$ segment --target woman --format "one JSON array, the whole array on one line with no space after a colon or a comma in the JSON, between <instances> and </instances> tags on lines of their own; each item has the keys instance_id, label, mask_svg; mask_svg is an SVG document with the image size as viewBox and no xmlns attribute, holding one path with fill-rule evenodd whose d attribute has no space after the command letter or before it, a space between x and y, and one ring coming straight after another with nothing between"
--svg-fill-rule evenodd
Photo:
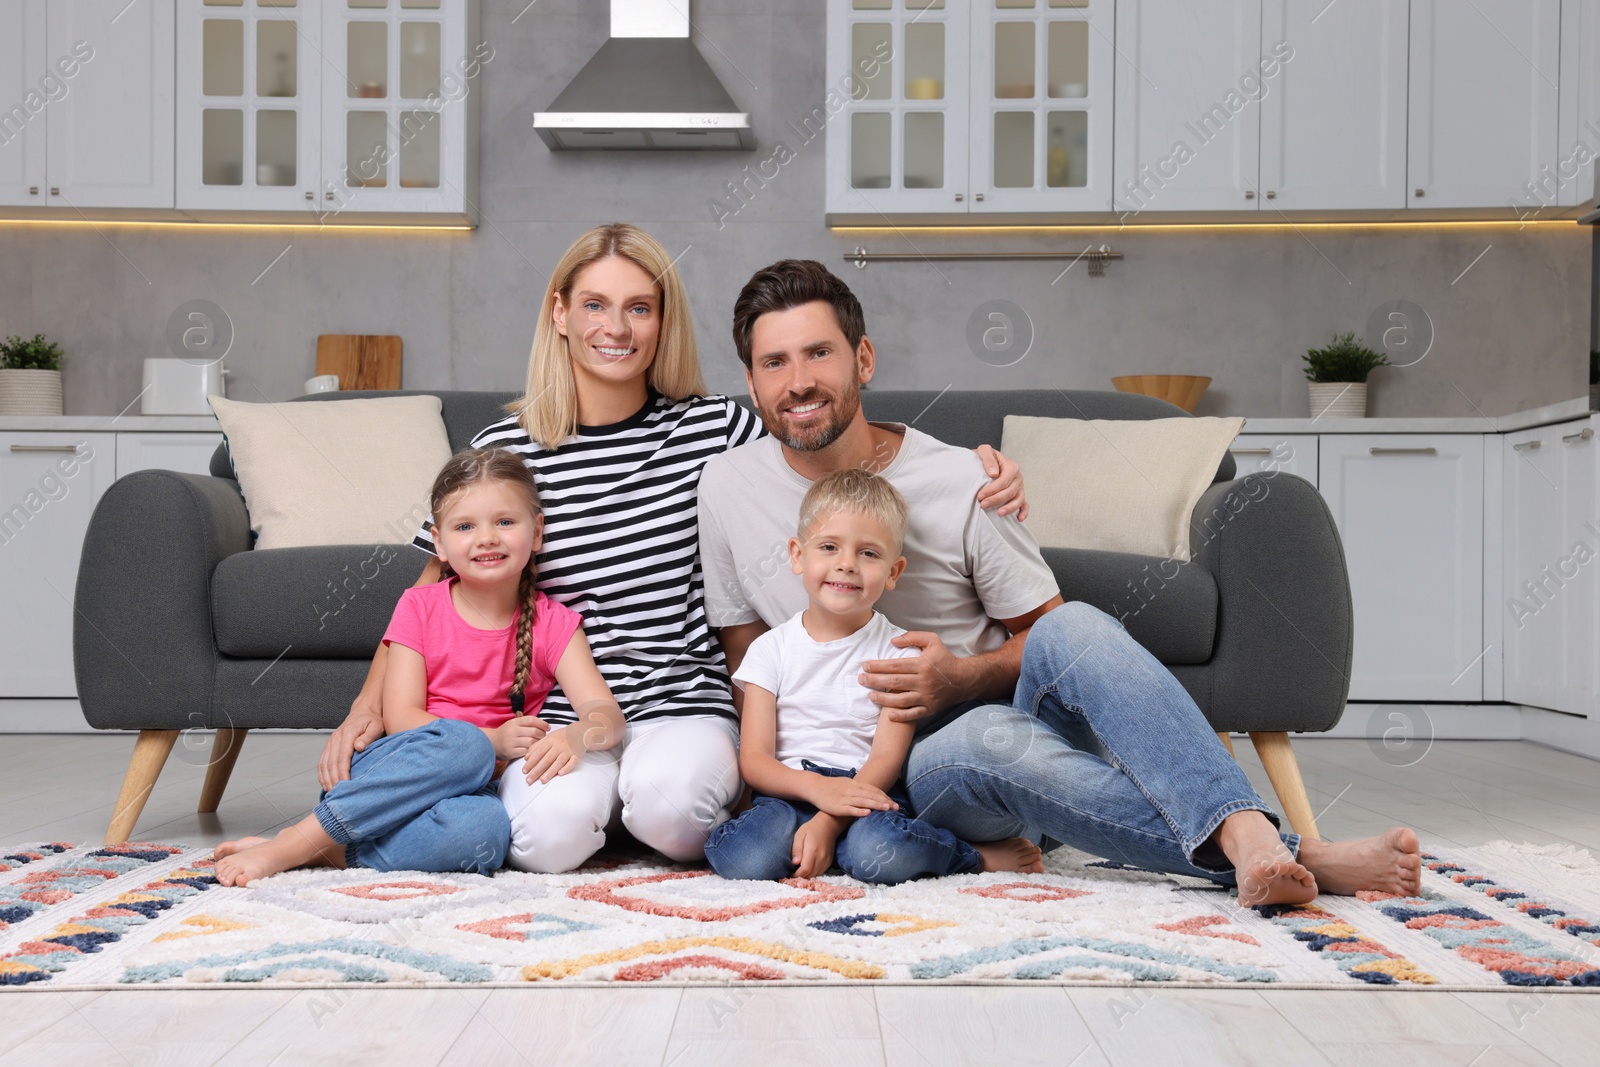
<instances>
[{"instance_id":1,"label":"woman","mask_svg":"<svg viewBox=\"0 0 1600 1067\"><path fill-rule=\"evenodd\" d=\"M700 470L710 457L765 433L755 417L727 397L705 395L686 297L669 253L655 240L628 223L596 227L572 243L550 278L535 333L525 394L503 419L480 431L471 444L512 450L535 470L547 519L537 587L550 598L578 612L604 679L626 714L629 735L622 749L593 755L571 773L548 783L529 782L515 765L501 777L501 794L514 828L507 862L525 871L572 870L604 843L606 827L617 817L635 838L677 861L700 861L707 834L723 821L741 789L737 766L737 720L722 652L706 624L696 531L696 491ZM387 652L380 648L346 722L329 739L318 770L324 790L346 776L350 755L381 735L381 689ZM1025 508L1016 466L985 447L979 451L994 479L979 499L1003 515ZM558 687L547 699L540 718L552 724L573 722L576 713ZM430 559L417 584L438 581L437 563ZM432 553L426 527L414 543Z\"/></svg>"}]
</instances>

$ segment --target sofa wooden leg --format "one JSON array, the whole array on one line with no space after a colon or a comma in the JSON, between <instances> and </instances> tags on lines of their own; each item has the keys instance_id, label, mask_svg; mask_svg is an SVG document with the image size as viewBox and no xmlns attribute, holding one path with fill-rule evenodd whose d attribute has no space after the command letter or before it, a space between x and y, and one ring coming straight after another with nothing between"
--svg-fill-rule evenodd
<instances>
[{"instance_id":1,"label":"sofa wooden leg","mask_svg":"<svg viewBox=\"0 0 1600 1067\"><path fill-rule=\"evenodd\" d=\"M1217 736L1231 756L1236 756L1231 739L1230 732L1218 731Z\"/></svg>"},{"instance_id":2,"label":"sofa wooden leg","mask_svg":"<svg viewBox=\"0 0 1600 1067\"><path fill-rule=\"evenodd\" d=\"M213 813L217 810L248 731L244 729L218 728L214 737L212 754L203 786L198 808L199 813Z\"/></svg>"},{"instance_id":3,"label":"sofa wooden leg","mask_svg":"<svg viewBox=\"0 0 1600 1067\"><path fill-rule=\"evenodd\" d=\"M1293 829L1303 837L1320 839L1315 820L1289 736L1286 732L1250 732L1250 737Z\"/></svg>"},{"instance_id":4,"label":"sofa wooden leg","mask_svg":"<svg viewBox=\"0 0 1600 1067\"><path fill-rule=\"evenodd\" d=\"M105 839L105 845L126 843L132 832L150 793L179 734L178 730L142 730L138 736Z\"/></svg>"}]
</instances>

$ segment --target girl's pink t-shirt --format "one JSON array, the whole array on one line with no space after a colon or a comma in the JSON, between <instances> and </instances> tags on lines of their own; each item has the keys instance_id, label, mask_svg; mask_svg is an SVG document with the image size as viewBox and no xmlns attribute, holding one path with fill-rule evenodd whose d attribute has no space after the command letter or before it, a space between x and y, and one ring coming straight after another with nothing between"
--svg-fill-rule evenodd
<instances>
[{"instance_id":1,"label":"girl's pink t-shirt","mask_svg":"<svg viewBox=\"0 0 1600 1067\"><path fill-rule=\"evenodd\" d=\"M449 592L457 577L429 585L409 588L403 593L382 641L411 648L425 658L427 682L426 712L437 717L460 720L492 730L513 716L508 696L514 679L518 615L506 629L486 630L469 625L455 609ZM530 673L524 694L525 713L536 714L555 682L555 668L582 618L575 612L540 593L536 594L532 632Z\"/></svg>"}]
</instances>

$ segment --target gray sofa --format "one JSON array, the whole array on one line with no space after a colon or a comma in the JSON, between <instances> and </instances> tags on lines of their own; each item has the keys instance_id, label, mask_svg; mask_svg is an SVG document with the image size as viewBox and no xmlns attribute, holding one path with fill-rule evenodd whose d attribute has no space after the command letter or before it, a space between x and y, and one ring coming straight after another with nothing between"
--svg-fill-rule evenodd
<instances>
[{"instance_id":1,"label":"gray sofa","mask_svg":"<svg viewBox=\"0 0 1600 1067\"><path fill-rule=\"evenodd\" d=\"M344 719L400 593L417 579L426 558L397 530L393 545L353 545L252 551L247 508L221 448L207 476L144 470L118 480L99 500L87 534L76 589L74 647L76 680L83 713L92 728L140 731L107 842L126 840L174 742L184 730L218 730L199 810L215 811L247 730L267 728L329 729ZM1308 482L1283 473L1237 478L1229 455L1193 512L1191 563L1094 551L1046 550L1065 599L1086 601L1122 618L1129 632L1171 669L1220 733L1250 732L1292 825L1314 836L1315 829L1287 732L1328 730L1340 719L1347 693L1352 641L1352 609L1342 546L1326 505ZM1150 419L1185 415L1167 402L1127 393L1032 391L867 391L862 402L871 419L907 422L953 445L1000 444L1004 414L1107 419ZM497 417L512 393L438 392L450 441L457 449ZM302 398L309 402L352 396L347 392ZM1050 489L1034 482L1027 490L1036 498Z\"/></svg>"}]
</instances>

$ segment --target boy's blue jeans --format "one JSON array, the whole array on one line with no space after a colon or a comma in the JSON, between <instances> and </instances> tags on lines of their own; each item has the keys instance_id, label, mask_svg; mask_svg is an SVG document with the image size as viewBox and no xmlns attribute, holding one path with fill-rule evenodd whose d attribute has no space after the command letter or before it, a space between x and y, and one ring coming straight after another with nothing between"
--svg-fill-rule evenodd
<instances>
[{"instance_id":1,"label":"boy's blue jeans","mask_svg":"<svg viewBox=\"0 0 1600 1067\"><path fill-rule=\"evenodd\" d=\"M901 806L899 811L877 811L851 822L835 843L835 863L847 874L864 882L895 885L919 876L977 872L982 866L977 850L951 833L914 817L908 796L898 786L887 794ZM791 876L796 868L791 861L794 835L818 810L809 804L757 794L750 809L713 830L705 846L706 857L716 874L729 879L775 880ZM803 760L803 769L830 777L854 777L855 772L822 766Z\"/></svg>"},{"instance_id":2,"label":"boy's blue jeans","mask_svg":"<svg viewBox=\"0 0 1600 1067\"><path fill-rule=\"evenodd\" d=\"M494 748L484 732L470 723L439 718L424 726L380 738L352 756L350 778L326 792L313 812L324 830L345 848L346 864L383 871L472 872L489 875L502 865L510 841L510 821L491 781L495 764Z\"/></svg>"},{"instance_id":3,"label":"boy's blue jeans","mask_svg":"<svg viewBox=\"0 0 1600 1067\"><path fill-rule=\"evenodd\" d=\"M1031 835L1048 849L1060 844L1142 868L1193 875L1235 885L1232 867L1210 837L1230 813L1256 809L1278 824L1179 681L1128 634L1120 622L1090 605L1073 601L1041 616L1027 634L1019 681L1012 705L982 704L915 742L907 767L908 790L919 816L972 842ZM1300 836L1284 832L1281 837L1292 854L1298 855Z\"/></svg>"}]
</instances>

